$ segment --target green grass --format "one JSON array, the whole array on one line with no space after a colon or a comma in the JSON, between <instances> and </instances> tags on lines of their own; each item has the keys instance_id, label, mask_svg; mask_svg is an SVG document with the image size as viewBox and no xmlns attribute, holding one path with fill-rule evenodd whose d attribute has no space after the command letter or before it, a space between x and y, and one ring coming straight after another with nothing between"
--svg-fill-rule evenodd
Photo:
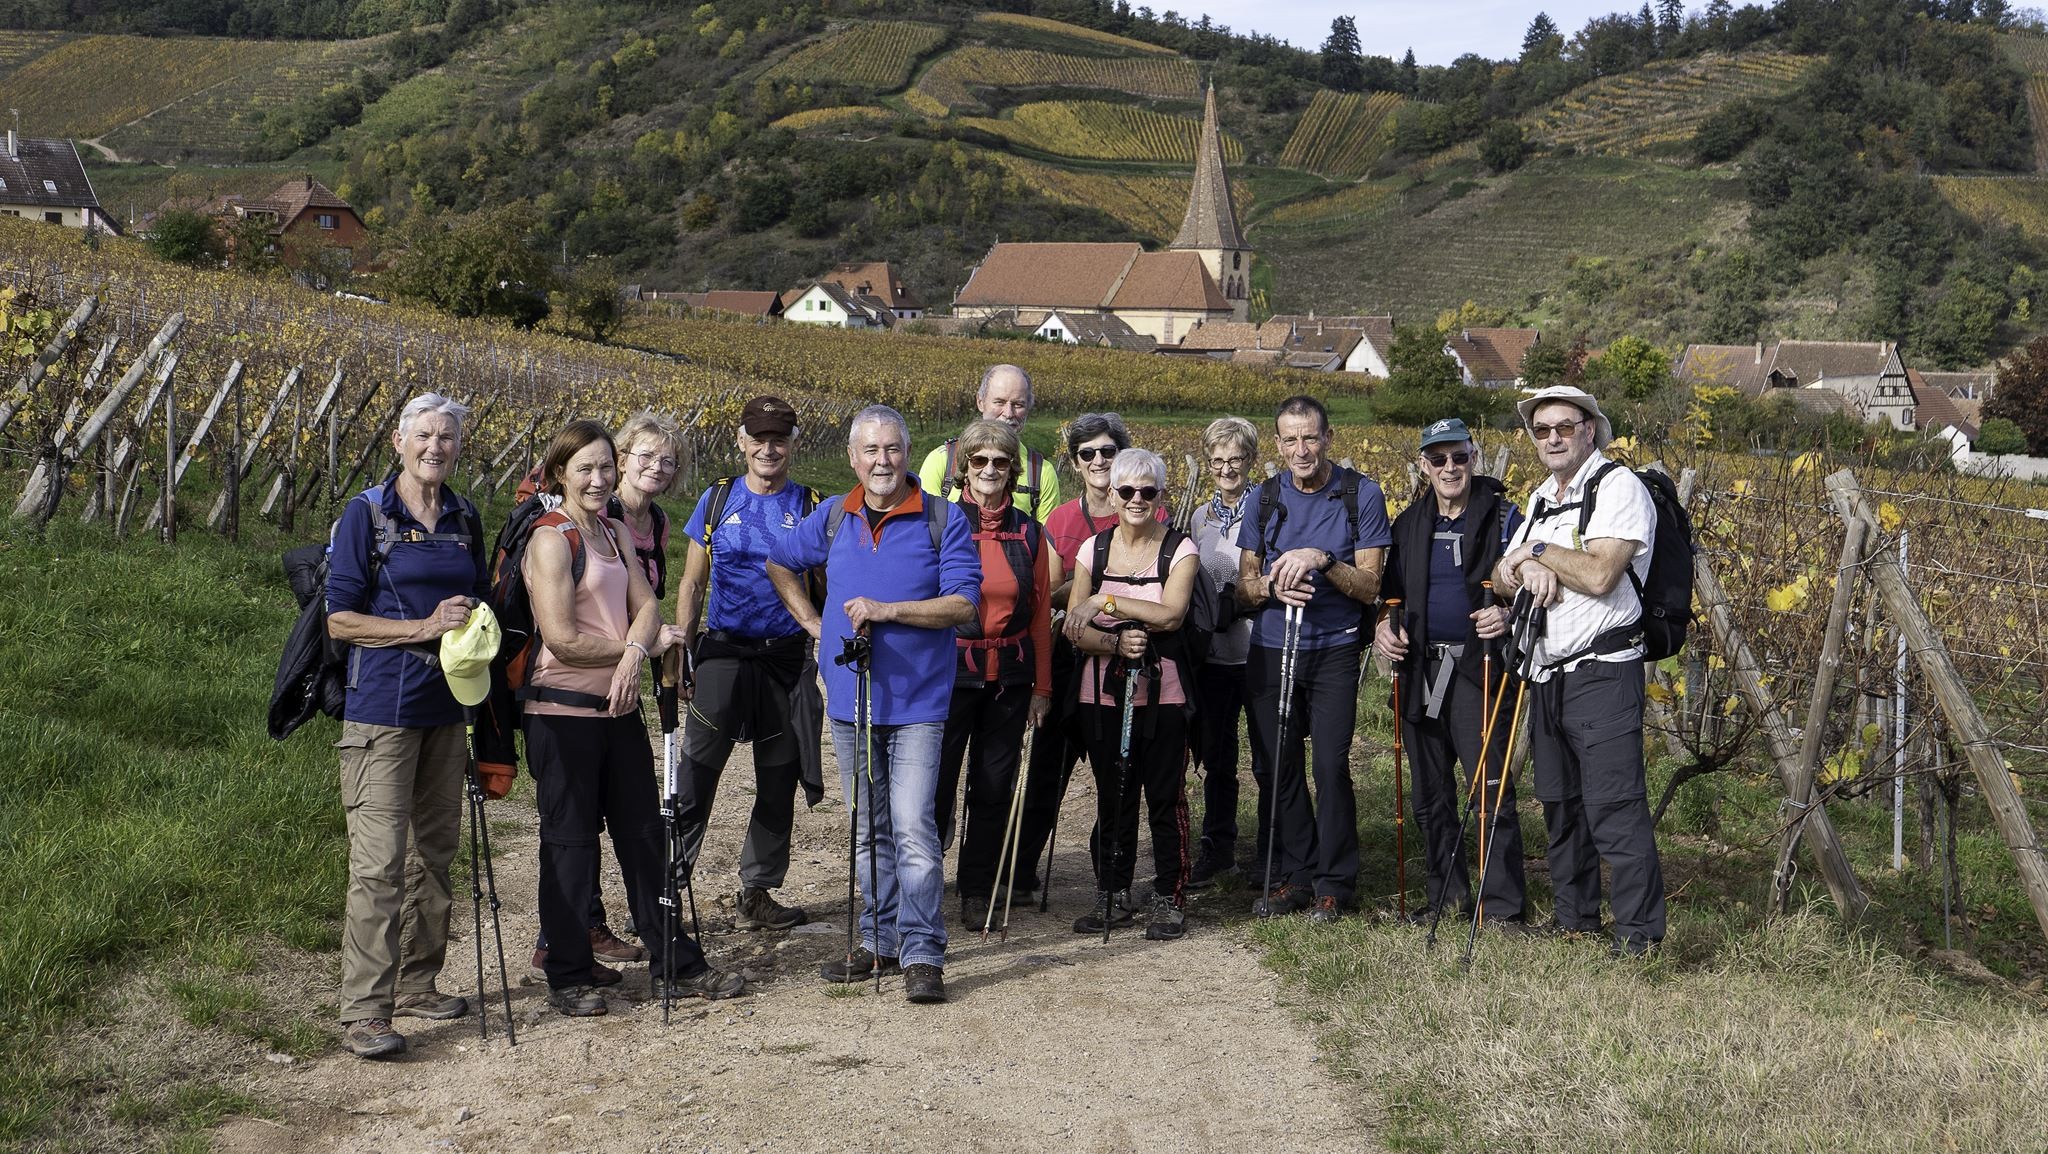
<instances>
[{"instance_id":1,"label":"green grass","mask_svg":"<svg viewBox=\"0 0 2048 1154\"><path fill-rule=\"evenodd\" d=\"M0 1027L0 1144L31 1137L108 1089L54 1040L107 1012L106 992L134 973L172 975L167 998L190 1023L259 1038L291 1053L318 1049L322 1032L309 1021L273 1012L233 977L255 966L264 943L315 951L333 951L345 880L342 815L333 795L332 722L318 721L281 745L264 735L264 716L276 655L294 615L271 540L237 548L195 531L168 550L151 541L118 542L60 519L46 537L0 536Z\"/></svg>"}]
</instances>

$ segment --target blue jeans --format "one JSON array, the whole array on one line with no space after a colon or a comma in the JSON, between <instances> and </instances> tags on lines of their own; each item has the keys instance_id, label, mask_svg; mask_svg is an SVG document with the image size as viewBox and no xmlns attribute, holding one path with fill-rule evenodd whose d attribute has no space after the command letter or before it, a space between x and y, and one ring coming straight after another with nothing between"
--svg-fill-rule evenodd
<instances>
[{"instance_id":1,"label":"blue jeans","mask_svg":"<svg viewBox=\"0 0 2048 1154\"><path fill-rule=\"evenodd\" d=\"M872 788L868 785L870 765L860 754L855 725L835 719L830 722L835 751L855 828L857 879L867 902L861 916L861 943L880 957L898 957L903 965L926 964L943 967L947 936L941 911L943 891L942 854L935 813L943 722L872 726Z\"/></svg>"}]
</instances>

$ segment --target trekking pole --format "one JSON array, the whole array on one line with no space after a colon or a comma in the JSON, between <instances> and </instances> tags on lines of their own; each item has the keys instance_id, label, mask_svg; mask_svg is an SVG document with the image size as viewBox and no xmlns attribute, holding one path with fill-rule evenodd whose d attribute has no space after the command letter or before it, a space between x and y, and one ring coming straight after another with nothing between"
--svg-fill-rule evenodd
<instances>
[{"instance_id":1,"label":"trekking pole","mask_svg":"<svg viewBox=\"0 0 2048 1154\"><path fill-rule=\"evenodd\" d=\"M1405 851L1405 810L1403 772L1403 716L1401 706L1401 679L1397 676L1392 679L1391 707L1393 714L1393 732L1394 821L1396 836L1397 862L1397 918L1406 919ZM1388 612L1397 616L1402 602L1401 598L1392 598L1387 601Z\"/></svg>"},{"instance_id":2,"label":"trekking pole","mask_svg":"<svg viewBox=\"0 0 2048 1154\"><path fill-rule=\"evenodd\" d=\"M1004 839L996 865L997 877L1002 878L1007 864L1007 879L1003 882L1004 892L1002 931L1002 941L1006 942L1010 908L1014 887L1016 863L1021 851L1020 845L1022 806L1028 772L1031 728L1027 721L1024 742L1020 751L1020 759L1010 807L1006 820ZM994 904L991 899L982 930L982 939L985 943L993 924Z\"/></svg>"},{"instance_id":3,"label":"trekking pole","mask_svg":"<svg viewBox=\"0 0 2048 1154\"><path fill-rule=\"evenodd\" d=\"M856 738L855 761L850 778L852 785L849 789L848 908L845 954L849 981L856 952L856 925L861 913L856 903L858 831L861 806L859 796L863 760L871 760L872 751L868 746L865 729L867 682L867 639L858 635L845 638L841 653L834 659L836 664L854 667L856 673L855 734ZM872 775L870 767L867 779L872 804ZM877 951L876 971L879 990L879 955ZM870 903L875 899L871 882ZM870 812L870 835L872 839L872 816ZM876 946L879 951L880 940L877 934Z\"/></svg>"},{"instance_id":4,"label":"trekking pole","mask_svg":"<svg viewBox=\"0 0 2048 1154\"><path fill-rule=\"evenodd\" d=\"M1455 872L1459 857L1464 853L1465 837L1475 809L1481 802L1488 750L1491 746L1494 722L1497 718L1497 700L1494 709L1483 709L1480 753L1469 774L1466 795L1450 867ZM1425 948L1433 949L1443 912L1441 899L1433 911ZM1525 610L1528 599L1526 593L1519 596L1510 610L1510 630ZM1490 667L1493 641L1489 640L1483 654ZM1504 683L1500 695L1505 696Z\"/></svg>"},{"instance_id":5,"label":"trekking pole","mask_svg":"<svg viewBox=\"0 0 2048 1154\"><path fill-rule=\"evenodd\" d=\"M1294 692L1295 658L1302 621L1302 607L1287 605L1283 615L1283 642L1279 657L1280 693L1276 714L1274 755L1269 765L1268 793L1268 844L1265 867L1264 896L1269 898L1273 891L1273 870L1277 844L1277 801L1280 777L1287 751L1287 724L1290 718ZM1272 916L1269 902L1264 916Z\"/></svg>"},{"instance_id":6,"label":"trekking pole","mask_svg":"<svg viewBox=\"0 0 2048 1154\"><path fill-rule=\"evenodd\" d=\"M486 798L481 782L476 749L476 709L465 706L465 723L468 758L467 789L471 805L471 880L476 922L475 930L478 965L478 991L480 1029L484 1038L488 1038L487 1013L488 998L485 992L482 943L481 938L483 900L487 895L500 972L503 1002L509 1044L517 1045L516 1026L513 1020L509 986L509 972L506 966L500 920L500 900L496 890L488 823L482 808ZM481 863L482 885L477 880Z\"/></svg>"},{"instance_id":7,"label":"trekking pole","mask_svg":"<svg viewBox=\"0 0 2048 1154\"><path fill-rule=\"evenodd\" d=\"M678 686L671 670L672 657L655 663L657 676L655 698L662 735L663 771L662 814L665 829L666 853L663 888L659 897L662 913L661 927L663 951L661 997L664 1026L670 1025L672 1008L673 962L673 944L676 939L681 861L678 775L674 735L678 719Z\"/></svg>"},{"instance_id":8,"label":"trekking pole","mask_svg":"<svg viewBox=\"0 0 2048 1154\"><path fill-rule=\"evenodd\" d=\"M1111 912L1110 905L1114 900L1114 890L1109 889L1110 873L1120 865L1120 846L1124 809L1134 784L1131 780L1131 742L1140 665L1132 661L1126 671L1120 722L1118 756L1116 772L1117 796L1110 810L1112 828L1103 830L1098 834L1103 856L1108 864L1100 879L1105 888L1103 941L1106 945L1110 939Z\"/></svg>"},{"instance_id":9,"label":"trekking pole","mask_svg":"<svg viewBox=\"0 0 2048 1154\"><path fill-rule=\"evenodd\" d=\"M1494 820L1498 822L1498 807L1504 799L1505 787L1517 768L1510 761L1524 716L1523 706L1534 662L1534 639L1541 636L1546 623L1547 609L1534 605L1523 622L1523 634L1517 641L1519 679L1507 743L1503 750L1501 774L1495 787ZM1481 855L1477 898L1465 953L1461 965L1469 971L1476 944L1477 932L1483 923L1485 886L1492 854L1488 852ZM1485 765L1489 750L1482 744L1480 764Z\"/></svg>"}]
</instances>

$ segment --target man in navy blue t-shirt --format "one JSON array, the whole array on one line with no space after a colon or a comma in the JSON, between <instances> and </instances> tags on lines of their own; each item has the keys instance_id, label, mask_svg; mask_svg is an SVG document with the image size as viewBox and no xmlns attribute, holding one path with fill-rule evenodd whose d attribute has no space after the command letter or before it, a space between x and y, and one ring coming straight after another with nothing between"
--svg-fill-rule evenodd
<instances>
[{"instance_id":1,"label":"man in navy blue t-shirt","mask_svg":"<svg viewBox=\"0 0 2048 1154\"><path fill-rule=\"evenodd\" d=\"M1270 883L1253 908L1262 917L1309 908L1314 921L1333 922L1354 898L1359 867L1355 798L1348 765L1365 621L1379 588L1384 555L1391 538L1381 486L1329 460L1330 430L1326 409L1310 396L1284 400L1275 418L1277 446L1287 472L1262 484L1253 496L1241 534L1239 600L1256 612L1246 682L1253 739L1266 747L1274 778L1269 794L1274 832ZM1294 700L1290 706L1284 758L1277 749L1282 657L1289 607L1301 608L1301 622L1294 654ZM1302 769L1304 737L1312 742L1316 798L1312 805Z\"/></svg>"},{"instance_id":2,"label":"man in navy blue t-shirt","mask_svg":"<svg viewBox=\"0 0 2048 1154\"><path fill-rule=\"evenodd\" d=\"M1400 600L1377 624L1374 646L1394 663L1401 690L1401 725L1410 762L1413 805L1424 848L1426 904L1412 915L1422 921L1444 907L1471 908L1471 866L1459 841L1458 766L1462 760L1467 780L1480 760L1487 702L1510 690L1504 659L1495 659L1489 686L1484 651L1507 631L1507 614L1487 589L1485 582L1524 518L1495 478L1478 474L1479 454L1462 419L1446 418L1423 429L1418 465L1430 485L1396 520L1382 593L1386 601ZM1502 716L1484 753L1487 818L1484 900L1486 922L1511 931L1524 927L1523 847L1512 779L1501 783L1508 725Z\"/></svg>"}]
</instances>

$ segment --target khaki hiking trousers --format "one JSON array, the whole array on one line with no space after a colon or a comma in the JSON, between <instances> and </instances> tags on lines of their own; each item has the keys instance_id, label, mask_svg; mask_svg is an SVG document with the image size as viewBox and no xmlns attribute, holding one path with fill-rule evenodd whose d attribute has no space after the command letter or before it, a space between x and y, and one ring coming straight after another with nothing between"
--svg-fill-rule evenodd
<instances>
[{"instance_id":1,"label":"khaki hiking trousers","mask_svg":"<svg viewBox=\"0 0 2048 1154\"><path fill-rule=\"evenodd\" d=\"M449 867L460 842L463 782L467 766L466 738L462 724L414 728L345 722L339 742L341 795L349 836L349 877L343 933L340 1022L391 1017L397 995L433 990L446 953L451 901Z\"/></svg>"}]
</instances>

